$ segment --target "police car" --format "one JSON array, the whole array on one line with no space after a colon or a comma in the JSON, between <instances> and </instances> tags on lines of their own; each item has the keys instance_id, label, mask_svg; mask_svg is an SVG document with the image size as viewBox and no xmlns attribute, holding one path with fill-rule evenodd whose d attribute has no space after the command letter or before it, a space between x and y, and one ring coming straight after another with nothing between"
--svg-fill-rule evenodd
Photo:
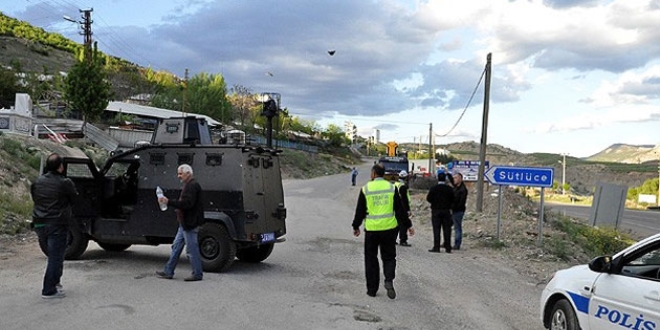
<instances>
[{"instance_id":1,"label":"police car","mask_svg":"<svg viewBox=\"0 0 660 330\"><path fill-rule=\"evenodd\" d=\"M587 265L581 265L556 272L546 286L541 296L540 313L543 324L547 329L584 330L626 329L635 330L649 330L660 329L660 234L656 234L632 245L613 256L602 256L594 259Z\"/></svg>"}]
</instances>

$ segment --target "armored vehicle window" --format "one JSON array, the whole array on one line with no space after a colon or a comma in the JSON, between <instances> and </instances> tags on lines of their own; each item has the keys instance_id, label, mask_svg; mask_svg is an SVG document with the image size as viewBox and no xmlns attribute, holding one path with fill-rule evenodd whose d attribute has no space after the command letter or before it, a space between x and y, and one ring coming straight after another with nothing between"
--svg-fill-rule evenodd
<instances>
[{"instance_id":1,"label":"armored vehicle window","mask_svg":"<svg viewBox=\"0 0 660 330\"><path fill-rule=\"evenodd\" d=\"M106 175L118 177L126 173L130 163L114 162L111 166Z\"/></svg>"},{"instance_id":2,"label":"armored vehicle window","mask_svg":"<svg viewBox=\"0 0 660 330\"><path fill-rule=\"evenodd\" d=\"M76 164L78 163L68 163L67 166L66 173L67 177L86 178L93 178L93 175L90 169L86 163Z\"/></svg>"},{"instance_id":3,"label":"armored vehicle window","mask_svg":"<svg viewBox=\"0 0 660 330\"><path fill-rule=\"evenodd\" d=\"M206 165L209 166L220 166L222 163L222 158L223 154L221 153L207 153L206 156Z\"/></svg>"},{"instance_id":4,"label":"armored vehicle window","mask_svg":"<svg viewBox=\"0 0 660 330\"><path fill-rule=\"evenodd\" d=\"M192 166L193 164L194 153L178 153L178 165L187 164Z\"/></svg>"},{"instance_id":5,"label":"armored vehicle window","mask_svg":"<svg viewBox=\"0 0 660 330\"><path fill-rule=\"evenodd\" d=\"M150 158L150 164L153 165L164 165L165 163L165 153L151 153L149 154Z\"/></svg>"}]
</instances>

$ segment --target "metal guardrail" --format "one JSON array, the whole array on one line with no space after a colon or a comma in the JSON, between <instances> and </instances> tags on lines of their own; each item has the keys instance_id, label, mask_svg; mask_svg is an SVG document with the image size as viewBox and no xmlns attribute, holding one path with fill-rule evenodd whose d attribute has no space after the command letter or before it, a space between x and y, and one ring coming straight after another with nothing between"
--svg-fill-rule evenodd
<instances>
[{"instance_id":1,"label":"metal guardrail","mask_svg":"<svg viewBox=\"0 0 660 330\"><path fill-rule=\"evenodd\" d=\"M272 143L275 148L283 148L300 150L309 152L314 153L318 153L318 147L301 143L284 140L273 139ZM266 137L261 136L254 136L254 135L249 138L251 144L266 145L267 143Z\"/></svg>"}]
</instances>

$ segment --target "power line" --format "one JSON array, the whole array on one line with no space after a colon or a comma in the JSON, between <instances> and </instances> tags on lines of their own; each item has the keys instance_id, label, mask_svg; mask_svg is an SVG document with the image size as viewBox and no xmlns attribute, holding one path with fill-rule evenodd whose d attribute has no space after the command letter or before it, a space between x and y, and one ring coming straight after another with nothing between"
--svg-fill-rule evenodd
<instances>
[{"instance_id":1,"label":"power line","mask_svg":"<svg viewBox=\"0 0 660 330\"><path fill-rule=\"evenodd\" d=\"M481 76L470 97L466 105L461 114L456 122L449 130L449 131L442 135L435 133L434 134L439 137L444 137L450 134L457 126L463 117L471 102L476 93L477 90L486 72L486 69L484 69Z\"/></svg>"}]
</instances>

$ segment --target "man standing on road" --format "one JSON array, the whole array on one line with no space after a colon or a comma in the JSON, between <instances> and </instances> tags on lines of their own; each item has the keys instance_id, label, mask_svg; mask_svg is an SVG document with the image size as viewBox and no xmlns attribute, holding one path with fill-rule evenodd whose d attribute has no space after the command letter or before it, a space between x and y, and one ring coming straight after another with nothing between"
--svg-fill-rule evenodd
<instances>
[{"instance_id":1,"label":"man standing on road","mask_svg":"<svg viewBox=\"0 0 660 330\"><path fill-rule=\"evenodd\" d=\"M72 220L72 206L78 193L73 182L62 175L64 170L62 158L58 154L54 153L48 156L46 163L46 173L40 176L31 186L31 195L34 203L33 214L33 225L38 237L40 246L47 252L48 260L43 282L42 295L43 299L62 298L66 296L60 283L63 272L63 263L67 245L68 227Z\"/></svg>"},{"instance_id":2,"label":"man standing on road","mask_svg":"<svg viewBox=\"0 0 660 330\"><path fill-rule=\"evenodd\" d=\"M408 186L407 182L408 178L408 173L404 170L399 173L399 180L394 183L398 191L405 210L409 219L411 216L410 199L410 195ZM407 247L412 246L408 242L407 228L400 226L399 237L399 245Z\"/></svg>"},{"instance_id":3,"label":"man standing on road","mask_svg":"<svg viewBox=\"0 0 660 330\"><path fill-rule=\"evenodd\" d=\"M351 173L352 186L355 186L356 184L356 180L358 173L357 169L354 166Z\"/></svg>"},{"instance_id":4,"label":"man standing on road","mask_svg":"<svg viewBox=\"0 0 660 330\"><path fill-rule=\"evenodd\" d=\"M392 283L395 277L396 259L396 240L399 230L399 226L406 228L412 237L415 232L403 206L398 192L394 184L384 180L385 168L379 164L373 166L371 172L371 180L361 189L352 225L354 237L360 237L360 226L364 220L365 238L365 244L364 248L367 295L375 297L379 287L380 281L379 277L380 269L378 258L379 248L383 267L383 271L385 279L384 286L390 299L394 299L397 295Z\"/></svg>"},{"instance_id":5,"label":"man standing on road","mask_svg":"<svg viewBox=\"0 0 660 330\"><path fill-rule=\"evenodd\" d=\"M430 188L426 198L429 203L431 203L433 232L433 247L428 251L437 253L440 252L440 235L442 230L443 238L443 245L447 253L451 253L451 227L453 224L451 209L454 202L454 191L446 183L445 173L438 173L438 184Z\"/></svg>"},{"instance_id":6,"label":"man standing on road","mask_svg":"<svg viewBox=\"0 0 660 330\"><path fill-rule=\"evenodd\" d=\"M158 277L166 279L172 279L180 256L185 245L187 254L192 267L192 275L183 279L186 281L201 281L203 277L202 265L198 243L198 234L199 228L203 223L204 217L202 189L200 185L193 177L193 171L190 165L184 164L178 167L177 172L177 176L183 184L182 191L179 200L172 200L165 197L159 197L158 202L174 207L179 225L178 230L173 242L171 255L163 271L156 271Z\"/></svg>"},{"instance_id":7,"label":"man standing on road","mask_svg":"<svg viewBox=\"0 0 660 330\"><path fill-rule=\"evenodd\" d=\"M465 211L466 211L466 204L468 193L468 191L463 181L463 175L458 172L453 175L453 179L454 191L455 199L452 208L452 215L455 234L454 240L454 244L453 249L460 250L462 241L462 223Z\"/></svg>"}]
</instances>

